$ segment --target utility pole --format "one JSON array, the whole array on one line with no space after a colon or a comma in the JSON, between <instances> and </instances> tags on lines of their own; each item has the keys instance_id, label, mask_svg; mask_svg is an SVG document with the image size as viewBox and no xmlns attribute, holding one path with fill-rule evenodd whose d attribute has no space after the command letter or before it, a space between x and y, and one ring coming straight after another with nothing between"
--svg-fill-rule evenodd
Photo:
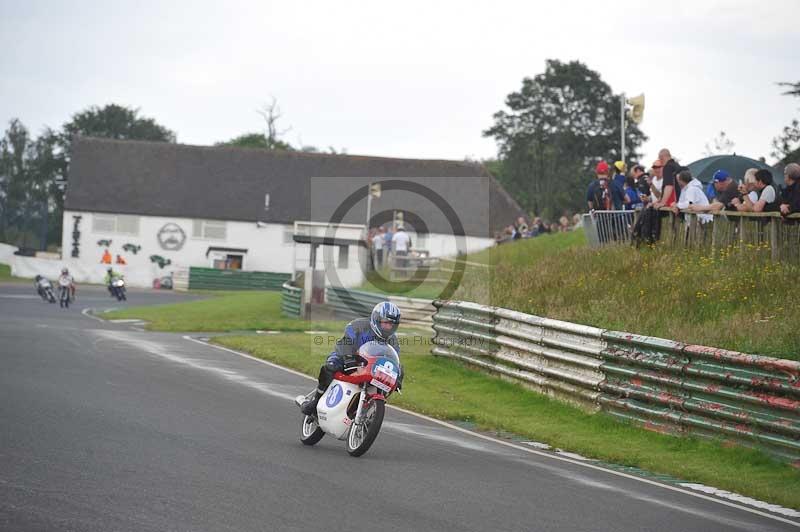
<instances>
[{"instance_id":1,"label":"utility pole","mask_svg":"<svg viewBox=\"0 0 800 532\"><path fill-rule=\"evenodd\" d=\"M626 161L625 130L626 124L625 125L626 100L625 93L622 93L620 97L621 124L621 155L620 159L624 164Z\"/></svg>"}]
</instances>

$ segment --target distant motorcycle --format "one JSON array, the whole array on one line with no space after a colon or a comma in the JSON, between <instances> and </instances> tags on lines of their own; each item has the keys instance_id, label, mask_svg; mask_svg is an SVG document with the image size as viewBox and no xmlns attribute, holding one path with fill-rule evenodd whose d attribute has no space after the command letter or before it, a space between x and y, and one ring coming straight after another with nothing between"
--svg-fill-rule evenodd
<instances>
[{"instance_id":1,"label":"distant motorcycle","mask_svg":"<svg viewBox=\"0 0 800 532\"><path fill-rule=\"evenodd\" d=\"M301 425L301 442L306 445L313 445L320 441L325 434L329 434L338 439L345 440L348 453L355 457L363 455L371 446L377 437L383 421L385 409L385 400L397 389L400 366L399 358L394 348L386 344L372 341L364 344L357 353L358 365L335 373L333 380L318 402L316 415L304 415ZM296 405L301 406L308 397L302 395L295 398Z\"/></svg>"},{"instance_id":2,"label":"distant motorcycle","mask_svg":"<svg viewBox=\"0 0 800 532\"><path fill-rule=\"evenodd\" d=\"M37 281L36 286L37 292L43 300L54 304L56 300L54 292L53 287L49 280L42 278Z\"/></svg>"},{"instance_id":3,"label":"distant motorcycle","mask_svg":"<svg viewBox=\"0 0 800 532\"><path fill-rule=\"evenodd\" d=\"M115 278L111 280L110 286L112 297L115 297L119 301L126 300L126 291L124 278L120 276Z\"/></svg>"}]
</instances>

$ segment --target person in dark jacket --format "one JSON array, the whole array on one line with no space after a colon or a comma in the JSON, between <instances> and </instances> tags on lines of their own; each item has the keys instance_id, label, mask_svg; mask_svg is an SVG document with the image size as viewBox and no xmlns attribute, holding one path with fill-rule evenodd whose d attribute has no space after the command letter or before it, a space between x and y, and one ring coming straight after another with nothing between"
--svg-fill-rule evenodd
<instances>
[{"instance_id":1,"label":"person in dark jacket","mask_svg":"<svg viewBox=\"0 0 800 532\"><path fill-rule=\"evenodd\" d=\"M783 216L800 212L800 164L796 163L789 163L784 170L784 174L786 185L781 195L779 209Z\"/></svg>"},{"instance_id":2,"label":"person in dark jacket","mask_svg":"<svg viewBox=\"0 0 800 532\"><path fill-rule=\"evenodd\" d=\"M672 206L677 200L680 194L679 184L676 179L676 175L681 169L680 165L674 160L669 150L665 148L659 151L658 158L662 165L662 192L661 199L653 206L657 208L664 206Z\"/></svg>"},{"instance_id":3,"label":"person in dark jacket","mask_svg":"<svg viewBox=\"0 0 800 532\"><path fill-rule=\"evenodd\" d=\"M306 400L301 406L301 411L306 415L314 415L319 399L325 392L332 381L334 374L357 363L356 356L360 347L368 342L377 341L392 346L399 356L400 352L399 343L395 334L400 322L400 312L397 306L385 300L374 307L369 318L361 318L354 320L347 324L342 338L336 342L335 350L330 354L320 369L317 388ZM401 386L403 377L402 367L397 382L398 390Z\"/></svg>"}]
</instances>

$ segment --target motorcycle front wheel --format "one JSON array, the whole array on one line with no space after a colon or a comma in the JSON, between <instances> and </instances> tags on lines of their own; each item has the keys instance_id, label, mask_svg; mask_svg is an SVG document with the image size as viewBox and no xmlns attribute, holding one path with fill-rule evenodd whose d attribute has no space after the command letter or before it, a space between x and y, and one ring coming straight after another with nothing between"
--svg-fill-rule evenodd
<instances>
[{"instance_id":1,"label":"motorcycle front wheel","mask_svg":"<svg viewBox=\"0 0 800 532\"><path fill-rule=\"evenodd\" d=\"M312 416L305 415L302 422L301 431L301 442L305 445L314 445L321 440L325 433L318 425L316 418Z\"/></svg>"},{"instance_id":2,"label":"motorcycle front wheel","mask_svg":"<svg viewBox=\"0 0 800 532\"><path fill-rule=\"evenodd\" d=\"M364 422L358 425L354 423L351 428L347 441L347 451L351 456L358 457L366 453L376 439L381 427L385 412L385 404L383 400L371 400L364 415Z\"/></svg>"}]
</instances>

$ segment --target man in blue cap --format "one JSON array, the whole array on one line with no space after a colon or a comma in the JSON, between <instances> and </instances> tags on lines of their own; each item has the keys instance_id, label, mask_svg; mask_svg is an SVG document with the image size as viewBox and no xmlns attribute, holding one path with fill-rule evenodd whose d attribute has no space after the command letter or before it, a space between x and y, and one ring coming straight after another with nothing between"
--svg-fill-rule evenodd
<instances>
[{"instance_id":1,"label":"man in blue cap","mask_svg":"<svg viewBox=\"0 0 800 532\"><path fill-rule=\"evenodd\" d=\"M713 183L716 195L708 206L690 205L688 209L693 212L711 212L716 213L724 209L736 210L733 200L740 197L737 184L726 170L722 169L718 169L713 176Z\"/></svg>"}]
</instances>

